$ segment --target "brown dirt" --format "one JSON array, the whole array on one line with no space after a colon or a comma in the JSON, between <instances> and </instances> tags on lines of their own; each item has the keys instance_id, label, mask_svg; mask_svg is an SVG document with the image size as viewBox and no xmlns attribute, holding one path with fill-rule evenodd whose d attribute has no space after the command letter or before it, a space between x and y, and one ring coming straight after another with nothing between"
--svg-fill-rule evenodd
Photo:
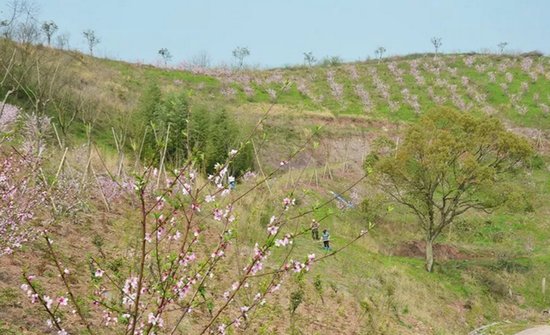
<instances>
[{"instance_id":1,"label":"brown dirt","mask_svg":"<svg viewBox=\"0 0 550 335\"><path fill-rule=\"evenodd\" d=\"M391 254L397 256L417 258L425 258L425 251L426 243L423 241L410 241L402 244L392 249ZM461 251L457 248L453 246L449 245L441 244L434 244L434 257L439 260L463 259L467 259L472 258L472 255L469 255Z\"/></svg>"}]
</instances>

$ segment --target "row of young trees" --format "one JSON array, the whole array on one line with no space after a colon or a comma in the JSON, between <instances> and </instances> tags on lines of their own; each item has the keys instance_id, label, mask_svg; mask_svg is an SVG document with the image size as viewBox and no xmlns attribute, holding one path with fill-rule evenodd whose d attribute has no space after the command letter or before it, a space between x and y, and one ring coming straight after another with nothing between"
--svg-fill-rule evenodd
<instances>
[{"instance_id":1,"label":"row of young trees","mask_svg":"<svg viewBox=\"0 0 550 335\"><path fill-rule=\"evenodd\" d=\"M18 40L27 43L36 43L40 41L43 36L50 47L52 39L59 29L58 25L53 20L48 20L41 23L36 19L37 7L31 2L24 0L13 0L10 6L12 12L7 18L0 21L0 27L5 38ZM88 47L89 53L93 56L94 48L102 41L93 29L86 29L82 33ZM241 69L245 67L245 60L250 54L250 49L247 47L238 46L232 52L237 67ZM310 50L309 52L304 52L304 63L310 67L319 62ZM167 48L162 48L157 52L163 60L165 67L173 56ZM69 35L65 33L57 36L57 43L58 47L63 48L69 44ZM442 45L442 37L432 37L430 41L433 45L436 58ZM380 61L387 50L382 45L375 50L375 57ZM507 42L500 42L497 46L502 55L508 44ZM321 63L326 64L340 63L342 61L332 62L327 58ZM339 57L333 57L334 60Z\"/></svg>"},{"instance_id":2,"label":"row of young trees","mask_svg":"<svg viewBox=\"0 0 550 335\"><path fill-rule=\"evenodd\" d=\"M430 41L434 48L434 56L436 59L442 44L442 37L431 37ZM314 65L318 62L312 52L303 52L304 58L304 63L310 67ZM380 62L387 50L385 47L381 46L374 50L375 58L377 58ZM500 54L504 54L504 50L508 44L507 42L501 42L497 44ZM326 64L325 60L321 63Z\"/></svg>"},{"instance_id":3,"label":"row of young trees","mask_svg":"<svg viewBox=\"0 0 550 335\"><path fill-rule=\"evenodd\" d=\"M244 61L250 54L250 50L246 47L237 47L231 52L236 61L237 67L241 69L245 67ZM304 64L311 67L319 63L319 60L314 55L312 51L303 52L304 60ZM434 57L436 58L443 43L441 37L432 37L430 40L434 48ZM321 64L326 65L339 65L343 61L338 57L327 57L321 61ZM158 53L163 58L165 66L172 57L167 48L161 48ZM375 56L380 62L387 50L385 47L381 46L374 50ZM508 44L507 42L501 42L497 46L501 55Z\"/></svg>"},{"instance_id":4,"label":"row of young trees","mask_svg":"<svg viewBox=\"0 0 550 335\"><path fill-rule=\"evenodd\" d=\"M239 70L245 68L245 59L250 55L250 51L247 47L243 47L237 46L232 52L232 54L235 59L236 65ZM194 67L208 67L210 64L210 60L209 55L203 52L193 57L190 64ZM165 67L172 59L172 55L168 48L161 48L158 52L162 59Z\"/></svg>"}]
</instances>

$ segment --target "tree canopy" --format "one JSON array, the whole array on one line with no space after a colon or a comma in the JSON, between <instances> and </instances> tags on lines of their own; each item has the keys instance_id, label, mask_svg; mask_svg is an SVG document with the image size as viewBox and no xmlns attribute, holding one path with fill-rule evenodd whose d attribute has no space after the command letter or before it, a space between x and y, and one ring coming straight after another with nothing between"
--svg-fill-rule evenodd
<instances>
[{"instance_id":1,"label":"tree canopy","mask_svg":"<svg viewBox=\"0 0 550 335\"><path fill-rule=\"evenodd\" d=\"M214 173L216 163L224 163L230 151L238 148L238 155L232 158L229 170L237 177L249 170L253 170L252 146L248 143L241 143L243 139L240 129L230 115L223 110L210 110L202 106L190 106L186 92L163 95L158 85L153 83L142 93L138 106L131 133L137 147L140 147L140 157L148 163L157 164L165 151L165 162L176 166L181 165L187 159L192 158L206 173Z\"/></svg>"},{"instance_id":2,"label":"tree canopy","mask_svg":"<svg viewBox=\"0 0 550 335\"><path fill-rule=\"evenodd\" d=\"M416 124L411 125L407 131L402 145L381 158L372 153L365 162L366 169L385 193L394 201L407 207L417 217L419 226L426 236L426 269L431 272L433 268L433 242L456 217L471 209L486 210L500 206L503 202L502 193L497 189L510 174L521 169L533 151L527 140L506 130L499 120L489 117L478 117L448 109L441 109L426 113Z\"/></svg>"}]
</instances>

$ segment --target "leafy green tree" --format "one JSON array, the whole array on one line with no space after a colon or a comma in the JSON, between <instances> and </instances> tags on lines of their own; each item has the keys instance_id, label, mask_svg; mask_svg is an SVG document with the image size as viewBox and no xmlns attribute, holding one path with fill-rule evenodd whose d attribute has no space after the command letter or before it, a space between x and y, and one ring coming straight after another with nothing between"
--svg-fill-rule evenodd
<instances>
[{"instance_id":1,"label":"leafy green tree","mask_svg":"<svg viewBox=\"0 0 550 335\"><path fill-rule=\"evenodd\" d=\"M240 148L238 153L233 160L230 166L232 173L237 177L243 175L247 171L253 170L254 164L254 156L252 144L249 142L243 144ZM234 147L238 147L237 145Z\"/></svg>"},{"instance_id":2,"label":"leafy green tree","mask_svg":"<svg viewBox=\"0 0 550 335\"><path fill-rule=\"evenodd\" d=\"M156 132L159 128L154 125L155 118L161 105L162 95L160 88L156 83L151 83L142 93L138 102L137 109L135 116L133 119L132 137L136 147L141 148L141 157L149 161L155 154L157 149L156 145L157 141L156 136Z\"/></svg>"},{"instance_id":3,"label":"leafy green tree","mask_svg":"<svg viewBox=\"0 0 550 335\"><path fill-rule=\"evenodd\" d=\"M208 142L210 132L211 114L209 110L203 107L192 108L189 119L188 152L193 155L196 160L202 165L204 165L204 155Z\"/></svg>"},{"instance_id":4,"label":"leafy green tree","mask_svg":"<svg viewBox=\"0 0 550 335\"><path fill-rule=\"evenodd\" d=\"M208 173L212 173L214 170L215 163L222 163L227 159L229 151L234 148L231 147L234 137L233 123L231 121L227 113L223 110L214 114L211 120L210 133L206 147L205 157L206 163L206 169Z\"/></svg>"},{"instance_id":5,"label":"leafy green tree","mask_svg":"<svg viewBox=\"0 0 550 335\"><path fill-rule=\"evenodd\" d=\"M188 156L186 143L187 129L187 124L189 116L189 106L186 93L180 93L175 95L167 97L162 103L157 111L152 123L157 126L156 135L161 148L166 145L166 160L175 163L180 162Z\"/></svg>"},{"instance_id":6,"label":"leafy green tree","mask_svg":"<svg viewBox=\"0 0 550 335\"><path fill-rule=\"evenodd\" d=\"M414 213L417 219L419 229L424 233L426 245L426 270L432 272L434 263L433 244L440 234L459 216L471 209L487 211L503 203L501 186L506 183L512 173L517 173L522 169L532 153L532 148L525 139L507 131L498 119L487 117L476 117L449 109L441 109L426 113L416 124L409 127L402 145L378 159L372 159L372 154L364 167L376 183L394 201L404 206Z\"/></svg>"},{"instance_id":7,"label":"leafy green tree","mask_svg":"<svg viewBox=\"0 0 550 335\"><path fill-rule=\"evenodd\" d=\"M231 175L238 176L253 168L253 148L248 142L241 146L240 139L241 135L237 126L224 109L212 115L207 144L205 150L205 165L207 173L212 173L216 163L222 163L226 161L231 150L239 150L238 154L233 158L229 167Z\"/></svg>"},{"instance_id":8,"label":"leafy green tree","mask_svg":"<svg viewBox=\"0 0 550 335\"><path fill-rule=\"evenodd\" d=\"M151 83L142 93L138 102L137 121L139 126L143 128L147 126L149 122L153 119L160 104L161 103L162 95L160 88L157 83Z\"/></svg>"},{"instance_id":9,"label":"leafy green tree","mask_svg":"<svg viewBox=\"0 0 550 335\"><path fill-rule=\"evenodd\" d=\"M180 93L163 97L159 87L155 84L151 84L144 92L139 101L133 129L136 146L138 141L142 152L141 157L149 164L158 163L162 153L166 147L165 162L177 166L184 160L190 158L207 172L212 174L216 163L224 163L228 157L229 152L234 149L238 149L238 154L233 158L229 167L230 173L237 177L248 170L253 169L253 150L251 145L247 143L241 146L239 129L232 118L225 111L213 112L202 106L190 108L186 93Z\"/></svg>"}]
</instances>

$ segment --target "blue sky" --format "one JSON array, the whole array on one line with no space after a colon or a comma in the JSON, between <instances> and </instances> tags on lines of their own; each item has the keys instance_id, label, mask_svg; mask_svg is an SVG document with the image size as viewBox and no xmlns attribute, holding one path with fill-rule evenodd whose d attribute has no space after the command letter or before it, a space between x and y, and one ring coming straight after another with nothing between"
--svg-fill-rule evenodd
<instances>
[{"instance_id":1,"label":"blue sky","mask_svg":"<svg viewBox=\"0 0 550 335\"><path fill-rule=\"evenodd\" d=\"M102 40L97 47L97 55L132 61L156 62L159 48L168 48L173 56L173 64L188 59L201 52L207 52L214 64L233 62L231 51L237 46L246 46L252 51L246 62L250 64L274 67L302 62L304 51L312 51L316 57L339 56L345 60L359 60L373 55L377 46L385 46L388 56L433 50L429 39L433 36L442 37L442 52L495 50L497 42L509 42L508 51L524 51L537 50L550 53L550 0L385 0L381 1L357 0L201 0L192 1L180 0L34 0L40 6L40 20L53 20L58 24L60 32L70 32L70 47L86 50L81 31L92 28Z\"/></svg>"}]
</instances>

